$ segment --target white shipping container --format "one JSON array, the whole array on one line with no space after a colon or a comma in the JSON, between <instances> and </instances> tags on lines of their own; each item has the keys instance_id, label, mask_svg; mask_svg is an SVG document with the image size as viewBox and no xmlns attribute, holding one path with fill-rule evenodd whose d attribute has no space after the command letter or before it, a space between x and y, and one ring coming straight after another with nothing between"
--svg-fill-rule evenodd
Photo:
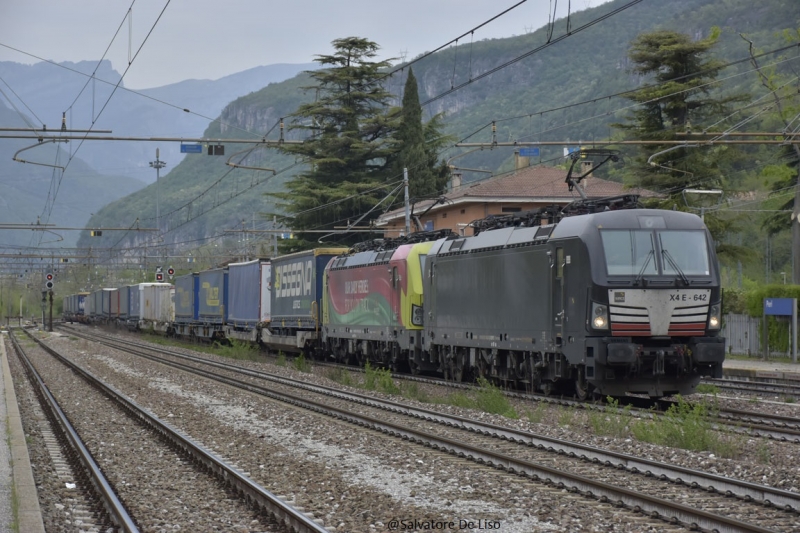
<instances>
[{"instance_id":1,"label":"white shipping container","mask_svg":"<svg viewBox=\"0 0 800 533\"><path fill-rule=\"evenodd\" d=\"M172 292L174 289L173 285L166 283L144 283L139 285L140 309L141 320L163 323L174 321L174 313Z\"/></svg>"}]
</instances>

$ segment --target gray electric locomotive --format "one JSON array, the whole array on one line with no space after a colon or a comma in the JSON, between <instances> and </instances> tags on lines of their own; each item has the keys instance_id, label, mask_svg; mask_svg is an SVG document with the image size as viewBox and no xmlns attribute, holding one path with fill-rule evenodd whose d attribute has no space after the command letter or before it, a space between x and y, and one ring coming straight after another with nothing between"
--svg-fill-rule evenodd
<instances>
[{"instance_id":1,"label":"gray electric locomotive","mask_svg":"<svg viewBox=\"0 0 800 533\"><path fill-rule=\"evenodd\" d=\"M556 224L528 226L522 225L480 232L477 236L437 241L426 256L424 268L425 317L425 341L412 366L426 371L444 370L447 377L459 381L478 374L509 385L526 386L529 390L575 394L580 398L596 395L646 394L652 397L692 393L702 376L721 377L725 340L718 335L721 323L721 292L718 266L710 235L699 216L682 212L641 209L623 209L566 217Z\"/></svg>"}]
</instances>

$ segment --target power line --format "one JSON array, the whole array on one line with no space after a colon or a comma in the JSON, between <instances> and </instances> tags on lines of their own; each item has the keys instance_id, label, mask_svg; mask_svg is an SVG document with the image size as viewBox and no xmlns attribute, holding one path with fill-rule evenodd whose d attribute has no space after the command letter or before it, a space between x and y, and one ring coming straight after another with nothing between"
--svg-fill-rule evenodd
<instances>
[{"instance_id":1,"label":"power line","mask_svg":"<svg viewBox=\"0 0 800 533\"><path fill-rule=\"evenodd\" d=\"M568 32L553 40L550 40L546 43L509 61L487 71L442 93L429 99L420 105L425 106L483 78L501 70L544 49L549 47L563 40L613 16L626 9L641 2L643 0L633 0L627 4L604 15L595 19L580 27Z\"/></svg>"}]
</instances>

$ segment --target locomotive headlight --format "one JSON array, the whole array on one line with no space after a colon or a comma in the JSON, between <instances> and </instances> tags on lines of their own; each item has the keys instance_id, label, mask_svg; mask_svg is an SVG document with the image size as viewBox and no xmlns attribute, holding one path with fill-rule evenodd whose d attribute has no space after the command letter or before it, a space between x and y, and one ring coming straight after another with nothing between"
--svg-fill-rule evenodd
<instances>
[{"instance_id":1,"label":"locomotive headlight","mask_svg":"<svg viewBox=\"0 0 800 533\"><path fill-rule=\"evenodd\" d=\"M710 306L710 310L708 322L708 328L714 330L719 330L721 323L720 304L715 304Z\"/></svg>"},{"instance_id":2,"label":"locomotive headlight","mask_svg":"<svg viewBox=\"0 0 800 533\"><path fill-rule=\"evenodd\" d=\"M608 329L608 314L607 307L601 304L593 303L592 306L592 311L591 315L592 325L594 329Z\"/></svg>"}]
</instances>

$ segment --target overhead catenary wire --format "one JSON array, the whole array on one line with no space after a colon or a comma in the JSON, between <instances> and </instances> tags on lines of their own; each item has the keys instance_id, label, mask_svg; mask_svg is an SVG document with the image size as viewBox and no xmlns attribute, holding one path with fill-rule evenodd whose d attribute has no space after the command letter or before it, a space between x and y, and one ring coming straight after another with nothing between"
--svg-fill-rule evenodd
<instances>
[{"instance_id":1,"label":"overhead catenary wire","mask_svg":"<svg viewBox=\"0 0 800 533\"><path fill-rule=\"evenodd\" d=\"M161 11L134 55L130 59L125 71L121 74L120 78L98 113L93 119L89 129L92 129L96 121L106 108L113 97L128 71L146 43L172 0L166 0L165 4ZM64 165L64 169L61 173L54 191L49 211L46 204L42 214L47 222L54 206L60 187L66 169L74 158L84 141L82 139L75 150ZM88 136L87 132L84 137Z\"/></svg>"}]
</instances>

